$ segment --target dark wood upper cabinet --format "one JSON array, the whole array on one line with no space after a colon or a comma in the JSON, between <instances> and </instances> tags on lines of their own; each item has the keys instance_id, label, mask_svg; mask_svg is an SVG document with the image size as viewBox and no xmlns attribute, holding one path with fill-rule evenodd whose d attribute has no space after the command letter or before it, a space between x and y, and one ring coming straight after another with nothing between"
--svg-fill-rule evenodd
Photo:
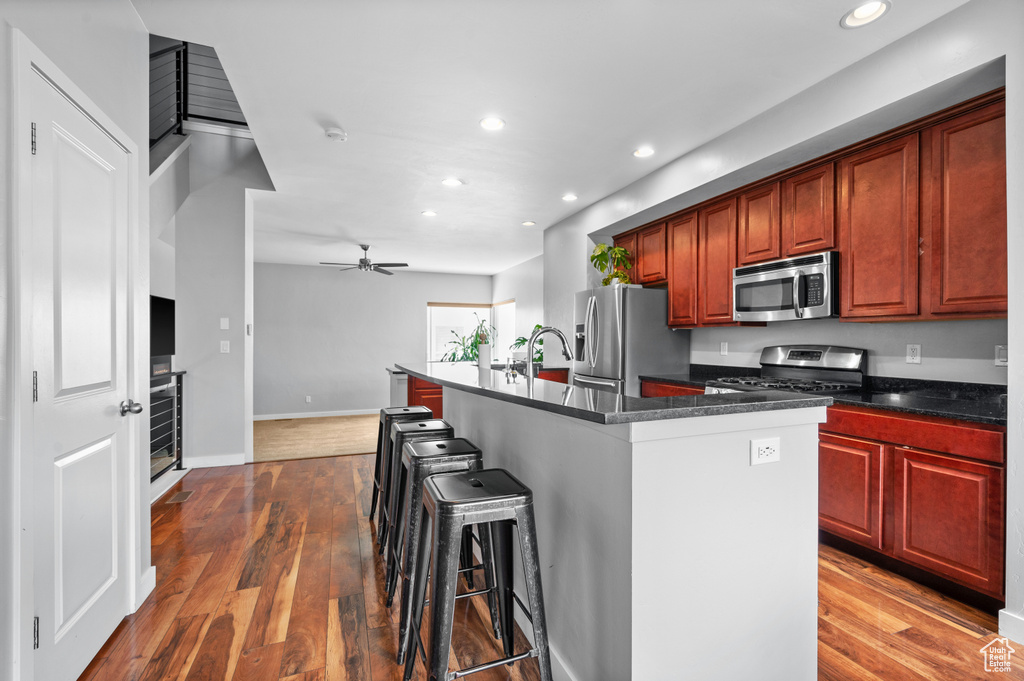
<instances>
[{"instance_id":1,"label":"dark wood upper cabinet","mask_svg":"<svg viewBox=\"0 0 1024 681\"><path fill-rule=\"evenodd\" d=\"M637 276L633 279L634 283L649 284L664 283L667 278L667 248L666 223L662 222L645 228L638 231L636 236L637 256L636 260Z\"/></svg>"},{"instance_id":2,"label":"dark wood upper cabinet","mask_svg":"<svg viewBox=\"0 0 1024 681\"><path fill-rule=\"evenodd\" d=\"M827 250L835 248L835 183L833 163L828 163L784 179L781 184L781 240L782 258Z\"/></svg>"},{"instance_id":3,"label":"dark wood upper cabinet","mask_svg":"<svg viewBox=\"0 0 1024 681\"><path fill-rule=\"evenodd\" d=\"M776 182L741 194L738 200L738 265L746 265L781 258L780 221L780 184Z\"/></svg>"},{"instance_id":4,"label":"dark wood upper cabinet","mask_svg":"<svg viewBox=\"0 0 1024 681\"><path fill-rule=\"evenodd\" d=\"M1007 308L1007 230L1004 102L999 102L926 129L922 142L930 151L930 168L924 168L929 192L927 213L921 216L931 259L931 270L928 306L932 314L1005 312Z\"/></svg>"},{"instance_id":5,"label":"dark wood upper cabinet","mask_svg":"<svg viewBox=\"0 0 1024 681\"><path fill-rule=\"evenodd\" d=\"M614 238L613 245L617 247L622 247L626 249L630 255L629 259L631 267L628 271L631 283L639 283L639 276L637 252L637 232L631 232L627 234L618 236Z\"/></svg>"},{"instance_id":6,"label":"dark wood upper cabinet","mask_svg":"<svg viewBox=\"0 0 1024 681\"><path fill-rule=\"evenodd\" d=\"M698 239L697 212L690 212L668 222L668 326L695 326L697 322L698 276Z\"/></svg>"},{"instance_id":7,"label":"dark wood upper cabinet","mask_svg":"<svg viewBox=\"0 0 1024 681\"><path fill-rule=\"evenodd\" d=\"M918 133L913 133L845 157L838 161L839 221L839 247L841 255L841 285L840 300L841 316L847 318L866 318L897 315L915 315L918 311L919 229L918 218Z\"/></svg>"},{"instance_id":8,"label":"dark wood upper cabinet","mask_svg":"<svg viewBox=\"0 0 1024 681\"><path fill-rule=\"evenodd\" d=\"M736 246L737 222L736 199L731 197L700 210L698 214L698 324L703 325L716 325L733 324L732 312L732 282L733 270L736 266Z\"/></svg>"},{"instance_id":9,"label":"dark wood upper cabinet","mask_svg":"<svg viewBox=\"0 0 1024 681\"><path fill-rule=\"evenodd\" d=\"M881 464L883 447L880 443L824 433L819 434L819 525L823 529L873 548L883 549L882 522L882 479Z\"/></svg>"},{"instance_id":10,"label":"dark wood upper cabinet","mask_svg":"<svg viewBox=\"0 0 1024 681\"><path fill-rule=\"evenodd\" d=\"M1003 595L1004 550L1003 471L1001 467L949 457L898 446L895 450L895 532L893 553L896 557L999 598Z\"/></svg>"}]
</instances>

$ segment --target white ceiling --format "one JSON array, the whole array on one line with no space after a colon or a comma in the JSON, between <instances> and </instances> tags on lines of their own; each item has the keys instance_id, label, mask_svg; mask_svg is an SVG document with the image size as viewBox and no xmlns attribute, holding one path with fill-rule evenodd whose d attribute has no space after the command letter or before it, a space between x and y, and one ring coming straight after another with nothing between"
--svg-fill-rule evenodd
<instances>
[{"instance_id":1,"label":"white ceiling","mask_svg":"<svg viewBox=\"0 0 1024 681\"><path fill-rule=\"evenodd\" d=\"M256 261L313 264L322 260L351 262L361 254L356 244L371 243L371 259L407 262L414 270L493 274L542 253L542 230L942 15L968 0L894 0L891 12L876 24L853 31L839 28L839 19L857 0L436 0L174 0L132 0L150 32L216 48L277 191L255 196ZM493 113L508 121L501 132L483 131L478 120ZM323 128L340 124L350 135L344 144L328 141ZM637 160L631 152L642 143L655 147L655 156ZM467 182L454 190L439 183L447 175ZM569 190L580 198L570 205L560 199ZM437 210L437 218L422 217L425 209Z\"/></svg>"}]
</instances>

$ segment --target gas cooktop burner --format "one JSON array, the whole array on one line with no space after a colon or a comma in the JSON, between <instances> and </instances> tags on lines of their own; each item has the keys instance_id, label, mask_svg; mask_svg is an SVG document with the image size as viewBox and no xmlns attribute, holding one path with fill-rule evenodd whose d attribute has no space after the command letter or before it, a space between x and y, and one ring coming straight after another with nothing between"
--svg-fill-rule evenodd
<instances>
[{"instance_id":1,"label":"gas cooktop burner","mask_svg":"<svg viewBox=\"0 0 1024 681\"><path fill-rule=\"evenodd\" d=\"M849 383L803 379L747 376L749 377L732 377L716 379L715 383L727 386L741 386L750 389L769 389L792 390L803 392L850 392L859 390L859 385Z\"/></svg>"}]
</instances>

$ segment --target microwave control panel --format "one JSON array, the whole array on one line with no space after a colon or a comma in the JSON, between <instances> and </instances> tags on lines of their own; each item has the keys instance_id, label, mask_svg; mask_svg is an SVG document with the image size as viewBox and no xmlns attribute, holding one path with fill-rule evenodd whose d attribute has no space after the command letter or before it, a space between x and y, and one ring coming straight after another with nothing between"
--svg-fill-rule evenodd
<instances>
[{"instance_id":1,"label":"microwave control panel","mask_svg":"<svg viewBox=\"0 0 1024 681\"><path fill-rule=\"evenodd\" d=\"M804 276L801 280L801 288L800 297L802 300L802 307L816 307L824 304L825 285L824 274L819 273Z\"/></svg>"}]
</instances>

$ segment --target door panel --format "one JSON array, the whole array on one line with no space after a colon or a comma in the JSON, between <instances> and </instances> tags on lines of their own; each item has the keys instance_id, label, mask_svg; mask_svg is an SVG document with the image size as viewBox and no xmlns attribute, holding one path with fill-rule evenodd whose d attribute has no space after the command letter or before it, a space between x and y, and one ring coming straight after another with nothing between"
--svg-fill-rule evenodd
<instances>
[{"instance_id":1,"label":"door panel","mask_svg":"<svg viewBox=\"0 0 1024 681\"><path fill-rule=\"evenodd\" d=\"M781 251L780 226L780 206L779 202L780 184L776 183L747 192L739 196L738 265L745 265L779 258Z\"/></svg>"},{"instance_id":2,"label":"door panel","mask_svg":"<svg viewBox=\"0 0 1024 681\"><path fill-rule=\"evenodd\" d=\"M733 270L736 266L736 236L737 232L736 211L736 199L730 198L699 211L699 237L698 241L699 255L698 269L699 283L699 315L698 322L702 325L721 325L733 323L732 296L732 284Z\"/></svg>"},{"instance_id":3,"label":"door panel","mask_svg":"<svg viewBox=\"0 0 1024 681\"><path fill-rule=\"evenodd\" d=\"M693 326L697 324L698 297L698 219L695 211L669 221L668 228L669 240L668 321L669 326Z\"/></svg>"},{"instance_id":4,"label":"door panel","mask_svg":"<svg viewBox=\"0 0 1024 681\"><path fill-rule=\"evenodd\" d=\"M785 257L831 249L835 244L834 165L830 163L823 166L806 171L783 181L781 194L782 212L782 255Z\"/></svg>"},{"instance_id":5,"label":"door panel","mask_svg":"<svg viewBox=\"0 0 1024 681\"><path fill-rule=\"evenodd\" d=\"M881 458L882 444L828 434L819 433L819 523L821 528L873 548L882 548L881 498L882 494Z\"/></svg>"},{"instance_id":6,"label":"door panel","mask_svg":"<svg viewBox=\"0 0 1024 681\"><path fill-rule=\"evenodd\" d=\"M28 86L29 112L37 127L37 153L28 159L31 209L31 307L34 369L38 374L38 402L32 406L34 603L40 626L40 649L35 657L35 678L62 681L76 679L129 610L128 463L131 454L129 417L121 417L117 407L128 395L127 301L129 153L65 96L35 71Z\"/></svg>"}]
</instances>

